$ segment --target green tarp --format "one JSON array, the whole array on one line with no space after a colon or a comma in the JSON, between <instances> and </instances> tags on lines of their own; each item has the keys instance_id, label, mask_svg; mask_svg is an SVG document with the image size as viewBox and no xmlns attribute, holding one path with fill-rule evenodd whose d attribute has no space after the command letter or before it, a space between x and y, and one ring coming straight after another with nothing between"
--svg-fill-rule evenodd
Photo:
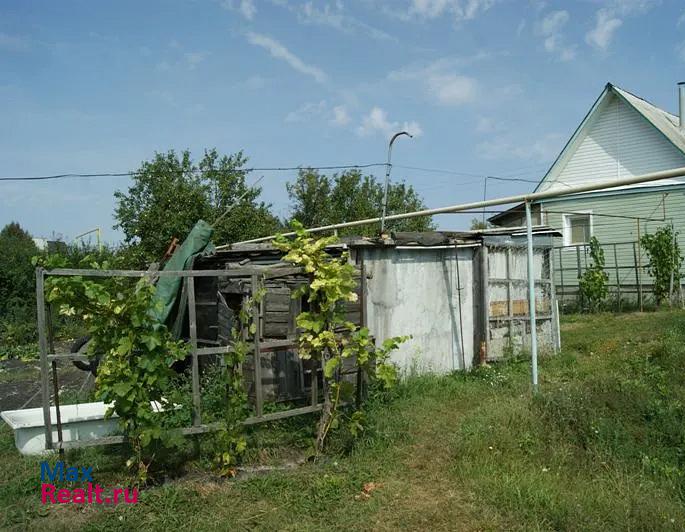
<instances>
[{"instance_id":1,"label":"green tarp","mask_svg":"<svg viewBox=\"0 0 685 532\"><path fill-rule=\"evenodd\" d=\"M164 266L163 271L178 271L191 269L196 256L214 253L214 247L210 240L213 234L213 229L206 221L200 220L195 225L183 243L176 250ZM185 313L185 303L178 301L182 281L182 277L160 277L156 285L155 302L161 302L162 306L157 304L152 311L159 321L170 325L173 332L178 337L180 333L182 318ZM175 308L181 310L176 316L171 316Z\"/></svg>"}]
</instances>

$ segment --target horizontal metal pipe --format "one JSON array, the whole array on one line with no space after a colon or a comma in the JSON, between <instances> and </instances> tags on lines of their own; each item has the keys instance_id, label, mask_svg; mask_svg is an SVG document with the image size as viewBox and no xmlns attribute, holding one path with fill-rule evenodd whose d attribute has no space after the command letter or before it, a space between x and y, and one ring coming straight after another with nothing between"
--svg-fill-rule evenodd
<instances>
[{"instance_id":1,"label":"horizontal metal pipe","mask_svg":"<svg viewBox=\"0 0 685 532\"><path fill-rule=\"evenodd\" d=\"M511 196L496 199L453 205L444 207L385 216L386 221L398 220L449 213L512 203L529 202L549 198L607 189L635 184L685 176L685 167L662 171L617 180L611 184L601 183L572 187L563 190L547 191ZM309 233L314 233L381 222L381 217L372 218L334 224L306 229ZM257 238L220 246L215 249L228 249L232 245L262 242L272 240L276 235ZM295 232L286 232L282 236L294 236Z\"/></svg>"}]
</instances>

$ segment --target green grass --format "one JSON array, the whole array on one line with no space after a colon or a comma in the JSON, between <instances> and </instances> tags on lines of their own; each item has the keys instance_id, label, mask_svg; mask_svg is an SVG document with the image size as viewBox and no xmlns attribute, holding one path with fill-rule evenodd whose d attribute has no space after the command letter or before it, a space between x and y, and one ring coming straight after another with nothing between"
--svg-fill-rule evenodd
<instances>
[{"instance_id":1,"label":"green grass","mask_svg":"<svg viewBox=\"0 0 685 532\"><path fill-rule=\"evenodd\" d=\"M7 427L0 429L0 528L114 530L146 529L249 530L379 529L448 530L685 530L685 312L665 311L646 314L570 316L563 322L563 353L540 361L540 394L530 394L528 361L518 359L463 375L412 378L397 388L390 399L370 405L368 429L350 453L332 454L318 463L228 481L213 475L201 461L189 462L174 480L143 491L139 505L113 508L40 507L37 462L17 455ZM284 422L250 436L264 448L253 448L248 455L252 463L277 463L297 456L311 431L312 419ZM104 450L87 449L67 457L69 462L96 465L95 479L106 486L125 485L122 454L113 448ZM376 483L367 496L362 494L365 483Z\"/></svg>"}]
</instances>

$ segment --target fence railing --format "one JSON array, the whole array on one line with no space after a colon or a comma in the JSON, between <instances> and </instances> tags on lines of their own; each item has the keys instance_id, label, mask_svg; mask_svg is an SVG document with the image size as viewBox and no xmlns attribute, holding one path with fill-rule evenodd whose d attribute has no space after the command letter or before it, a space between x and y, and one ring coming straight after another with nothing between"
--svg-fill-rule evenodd
<instances>
[{"instance_id":1,"label":"fence railing","mask_svg":"<svg viewBox=\"0 0 685 532\"><path fill-rule=\"evenodd\" d=\"M648 258L637 240L608 243L600 243L605 259L604 270L608 277L607 285L609 294L604 304L605 308L619 311L631 309L643 310L656 304L654 293L654 280L647 270ZM556 246L553 253L554 261L554 282L561 311L583 310L587 306L579 287L579 280L592 263L589 245L574 245ZM680 283L674 283L671 295L671 301L683 302L683 291ZM681 269L681 276L685 276L685 269Z\"/></svg>"}]
</instances>

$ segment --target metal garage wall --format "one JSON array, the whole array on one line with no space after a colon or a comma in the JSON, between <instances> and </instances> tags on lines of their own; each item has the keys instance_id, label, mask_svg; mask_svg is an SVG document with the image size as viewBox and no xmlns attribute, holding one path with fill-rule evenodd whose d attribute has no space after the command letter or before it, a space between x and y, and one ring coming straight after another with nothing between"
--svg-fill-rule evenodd
<instances>
[{"instance_id":1,"label":"metal garage wall","mask_svg":"<svg viewBox=\"0 0 685 532\"><path fill-rule=\"evenodd\" d=\"M368 327L379 343L389 337L401 335L412 335L412 339L406 342L392 357L404 372L428 372L443 373L471 367L474 359L473 338L473 285L473 247L454 247L446 246L437 248L417 247L377 248L358 248L358 262L362 256L367 277L365 297Z\"/></svg>"}]
</instances>

